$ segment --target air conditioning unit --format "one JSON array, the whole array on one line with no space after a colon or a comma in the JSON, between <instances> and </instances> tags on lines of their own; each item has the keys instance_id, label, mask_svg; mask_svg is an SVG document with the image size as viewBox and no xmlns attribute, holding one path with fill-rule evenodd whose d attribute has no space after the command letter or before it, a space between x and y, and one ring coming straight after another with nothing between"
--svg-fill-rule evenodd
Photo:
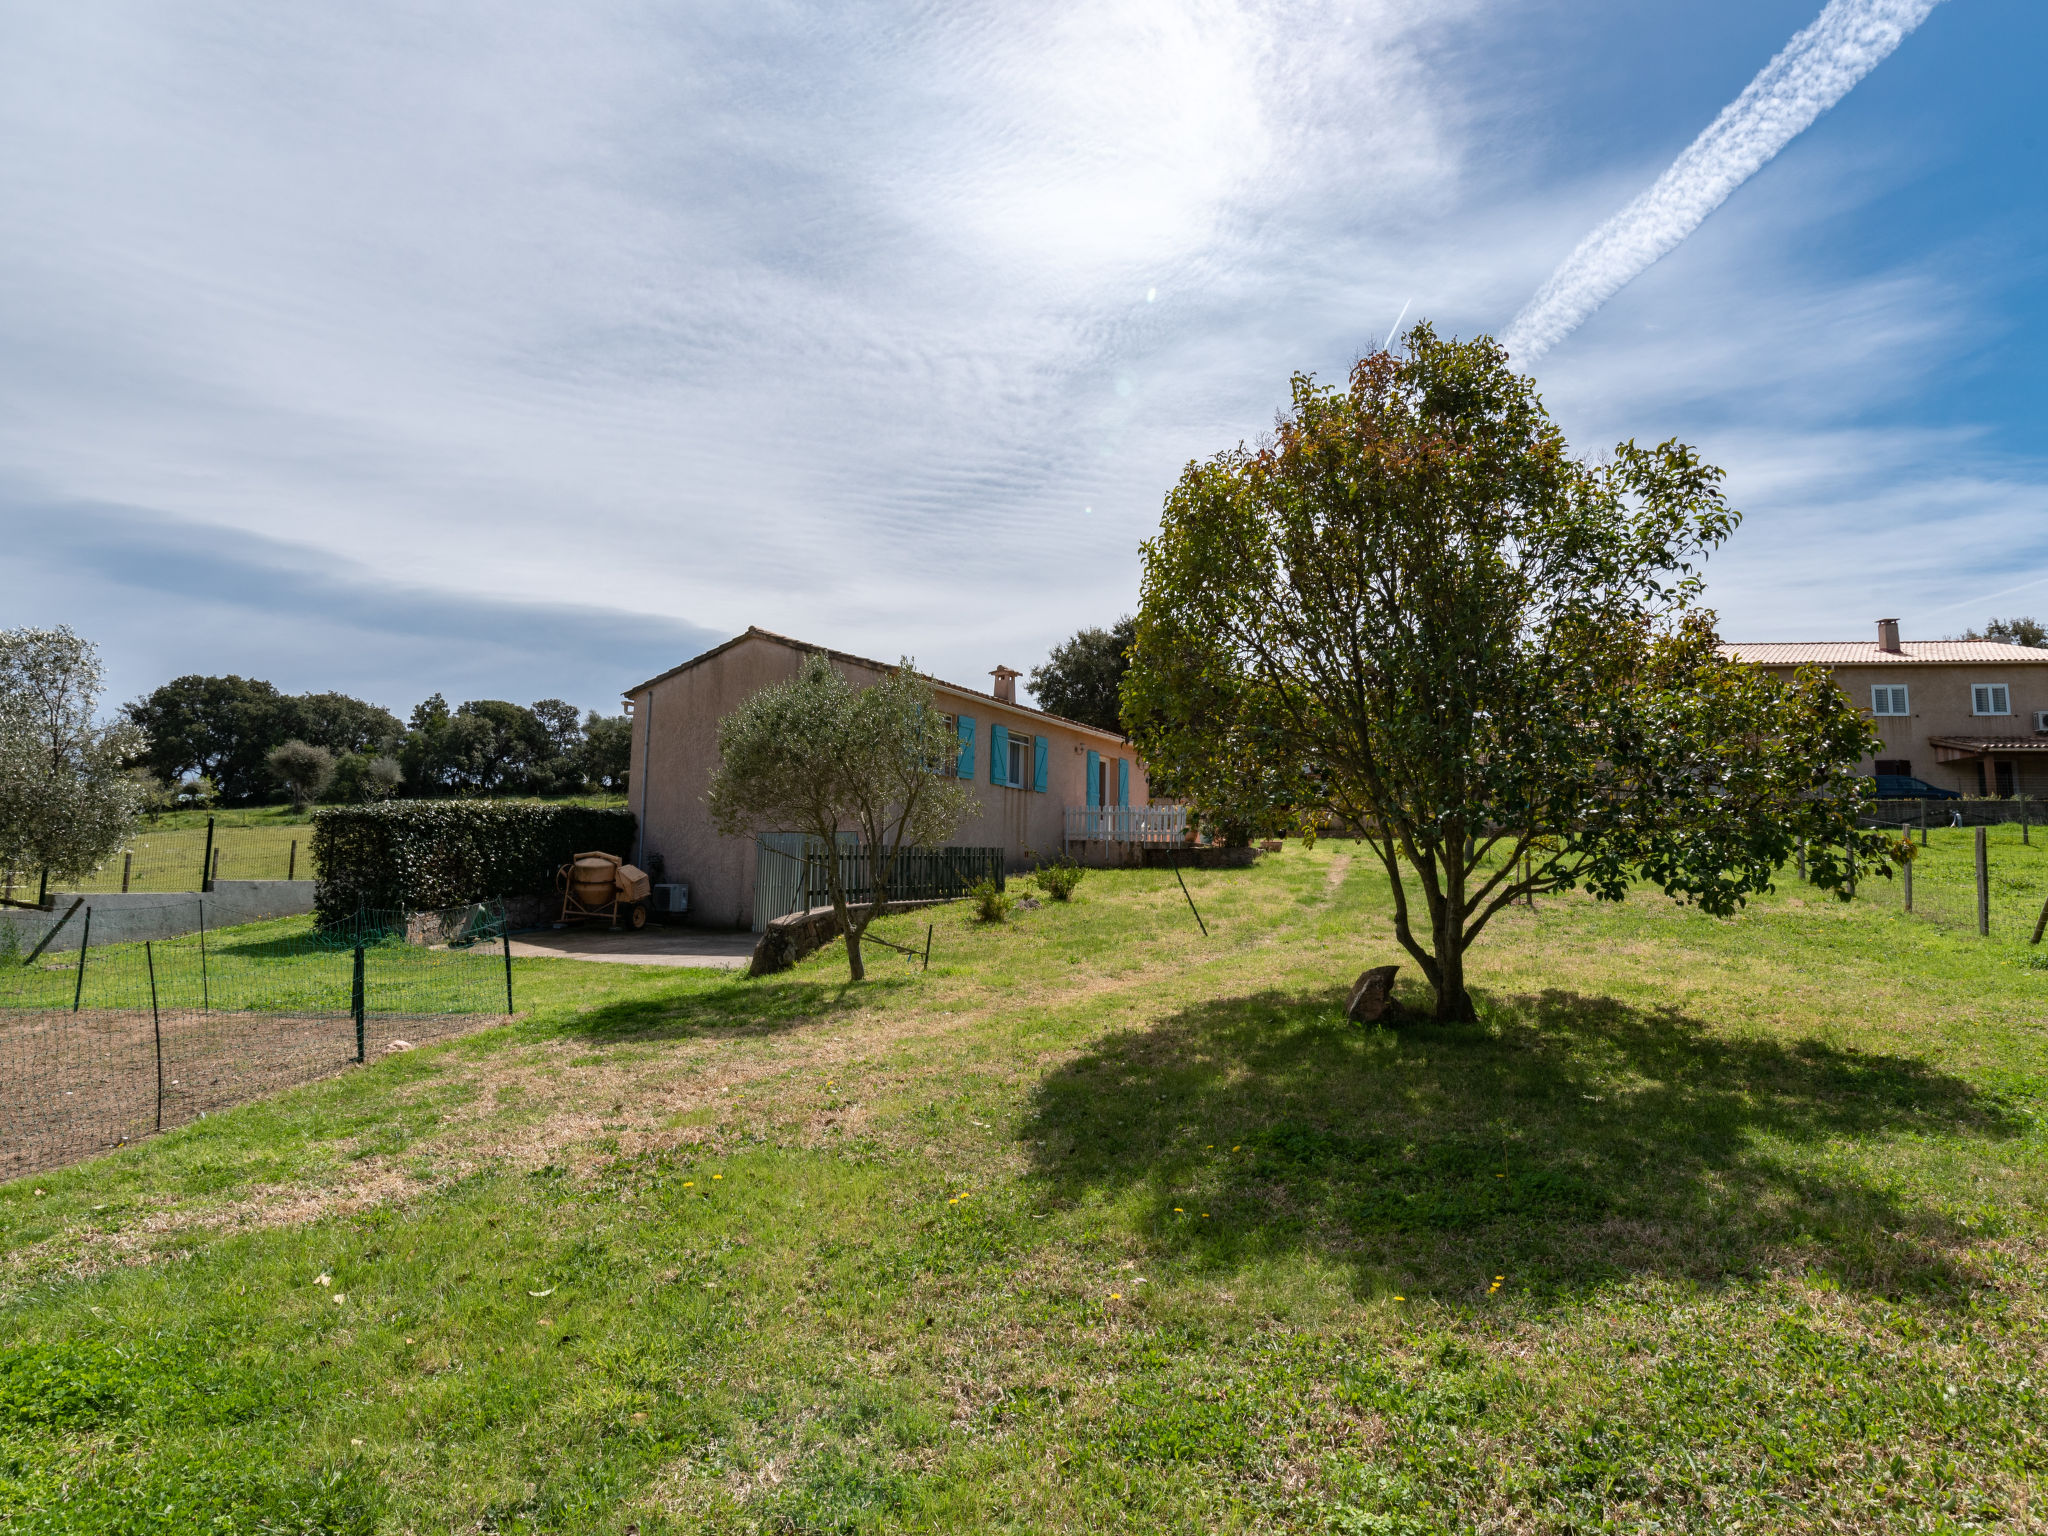
<instances>
[{"instance_id":1,"label":"air conditioning unit","mask_svg":"<svg viewBox=\"0 0 2048 1536\"><path fill-rule=\"evenodd\" d=\"M652 899L653 911L660 916L680 916L686 914L689 908L689 886L685 883L667 883L652 886Z\"/></svg>"},{"instance_id":2,"label":"air conditioning unit","mask_svg":"<svg viewBox=\"0 0 2048 1536\"><path fill-rule=\"evenodd\" d=\"M2034 714L2034 729L2037 734L2048 734L2048 710L2037 710Z\"/></svg>"}]
</instances>

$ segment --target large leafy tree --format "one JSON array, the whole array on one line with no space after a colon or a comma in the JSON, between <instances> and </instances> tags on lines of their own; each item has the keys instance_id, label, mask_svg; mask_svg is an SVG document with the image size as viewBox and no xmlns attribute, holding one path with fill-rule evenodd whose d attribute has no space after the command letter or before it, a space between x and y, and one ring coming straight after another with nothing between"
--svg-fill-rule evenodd
<instances>
[{"instance_id":1,"label":"large leafy tree","mask_svg":"<svg viewBox=\"0 0 2048 1536\"><path fill-rule=\"evenodd\" d=\"M584 779L589 785L621 792L626 789L631 751L631 718L625 715L603 716L592 710L585 719L582 732L583 738L578 754L579 766Z\"/></svg>"},{"instance_id":2,"label":"large leafy tree","mask_svg":"<svg viewBox=\"0 0 2048 1536\"><path fill-rule=\"evenodd\" d=\"M70 879L89 873L120 847L134 825L143 792L124 764L141 746L139 732L128 722L101 723L97 718L103 676L95 648L68 628L0 630L0 866L53 879Z\"/></svg>"},{"instance_id":3,"label":"large leafy tree","mask_svg":"<svg viewBox=\"0 0 2048 1536\"><path fill-rule=\"evenodd\" d=\"M234 675L219 676L185 675L166 683L127 707L126 713L147 739L138 763L166 782L175 783L191 775L209 778L223 800L245 801L266 795L274 786L266 761L271 750L294 736L298 723L289 700L268 682Z\"/></svg>"},{"instance_id":4,"label":"large leafy tree","mask_svg":"<svg viewBox=\"0 0 2048 1536\"><path fill-rule=\"evenodd\" d=\"M770 832L804 833L834 850L839 832L853 831L867 863L871 899L856 912L846 888L844 861L834 856L824 860L831 900L845 939L852 980L864 979L861 936L885 903L902 849L946 842L976 799L955 775L959 744L951 721L938 710L930 684L907 659L875 684L856 688L821 654L811 654L795 678L755 692L719 722L720 759L705 799L715 825L728 836L750 836Z\"/></svg>"},{"instance_id":5,"label":"large leafy tree","mask_svg":"<svg viewBox=\"0 0 2048 1536\"><path fill-rule=\"evenodd\" d=\"M349 754L378 754L393 751L404 731L400 721L387 709L341 693L325 692L293 695L286 704L295 739L326 750L337 757Z\"/></svg>"},{"instance_id":6,"label":"large leafy tree","mask_svg":"<svg viewBox=\"0 0 2048 1536\"><path fill-rule=\"evenodd\" d=\"M388 710L344 694L329 692L285 695L268 681L238 676L183 675L126 707L127 717L147 738L136 763L171 785L193 775L210 779L222 799L239 803L266 797L279 782L270 769L270 755L292 740L322 748L337 758L390 751L403 731L399 721Z\"/></svg>"},{"instance_id":7,"label":"large leafy tree","mask_svg":"<svg viewBox=\"0 0 2048 1536\"><path fill-rule=\"evenodd\" d=\"M1358 363L1344 389L1299 376L1271 441L1190 465L1167 500L1160 534L1145 545L1142 602L1124 712L1158 779L1220 800L1255 773L1271 801L1334 811L1360 827L1391 884L1395 935L1429 980L1439 1020L1474 1018L1464 959L1493 916L1526 895L1580 887L1617 901L1639 880L1723 914L1764 888L1803 838L1813 879L1831 890L1846 886L1854 857L1882 860L1883 840L1854 828L1871 728L1821 672L1802 672L1787 684L1722 657L1700 599L1699 562L1737 526L1715 470L1677 441L1649 449L1623 442L1604 463L1574 458L1528 380L1491 340L1441 340L1426 323Z\"/></svg>"},{"instance_id":8,"label":"large leafy tree","mask_svg":"<svg viewBox=\"0 0 2048 1536\"><path fill-rule=\"evenodd\" d=\"M1085 628L1052 649L1046 662L1029 673L1028 686L1040 709L1108 731L1123 733L1119 689L1129 666L1128 652L1135 637L1135 619L1126 615L1110 628Z\"/></svg>"}]
</instances>

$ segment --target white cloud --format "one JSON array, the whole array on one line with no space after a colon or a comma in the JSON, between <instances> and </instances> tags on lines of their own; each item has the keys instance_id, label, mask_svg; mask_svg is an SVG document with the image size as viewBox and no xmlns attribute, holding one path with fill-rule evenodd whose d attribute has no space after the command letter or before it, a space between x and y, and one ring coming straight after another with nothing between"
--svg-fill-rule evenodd
<instances>
[{"instance_id":1,"label":"white cloud","mask_svg":"<svg viewBox=\"0 0 2048 1536\"><path fill-rule=\"evenodd\" d=\"M1133 550L1179 462L1263 422L1298 356L1299 315L1268 331L1271 296L1324 218L1416 220L1457 181L1456 107L1412 54L1416 32L1462 10L1413 0L1069 3L1035 7L709 6L665 14L627 3L578 8L369 6L289 15L231 6L81 6L0 24L0 131L17 147L0 172L0 465L62 498L158 508L165 517L292 541L398 581L531 601L596 600L730 630L756 621L884 652L942 633L953 657L1019 660L1134 597Z\"/></svg>"},{"instance_id":2,"label":"white cloud","mask_svg":"<svg viewBox=\"0 0 2048 1536\"><path fill-rule=\"evenodd\" d=\"M1535 362L1617 292L1683 241L1740 186L1886 58L1929 15L1939 0L1830 0L1818 19L1790 42L1645 192L1587 236L1518 314L1502 338L1510 353L1524 365Z\"/></svg>"}]
</instances>

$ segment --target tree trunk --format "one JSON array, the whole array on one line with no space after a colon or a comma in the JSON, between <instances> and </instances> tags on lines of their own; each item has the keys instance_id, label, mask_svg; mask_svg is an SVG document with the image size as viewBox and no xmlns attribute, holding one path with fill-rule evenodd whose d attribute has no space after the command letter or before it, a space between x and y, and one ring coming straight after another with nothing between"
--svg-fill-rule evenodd
<instances>
[{"instance_id":1,"label":"tree trunk","mask_svg":"<svg viewBox=\"0 0 2048 1536\"><path fill-rule=\"evenodd\" d=\"M1446 868L1445 895L1432 914L1432 943L1437 973L1431 977L1435 992L1434 1020L1439 1023L1467 1023L1476 1021L1476 1009L1465 986L1463 960L1466 868Z\"/></svg>"},{"instance_id":2,"label":"tree trunk","mask_svg":"<svg viewBox=\"0 0 2048 1536\"><path fill-rule=\"evenodd\" d=\"M844 922L843 929L848 955L851 981L858 982L864 979L864 967L862 955L860 934L856 931L850 922Z\"/></svg>"}]
</instances>

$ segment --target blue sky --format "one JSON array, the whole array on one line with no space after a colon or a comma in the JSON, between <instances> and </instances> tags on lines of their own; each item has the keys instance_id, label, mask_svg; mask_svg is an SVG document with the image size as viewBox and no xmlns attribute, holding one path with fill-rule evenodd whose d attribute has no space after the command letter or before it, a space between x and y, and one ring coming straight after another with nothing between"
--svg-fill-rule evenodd
<instances>
[{"instance_id":1,"label":"blue sky","mask_svg":"<svg viewBox=\"0 0 2048 1536\"><path fill-rule=\"evenodd\" d=\"M1502 332L1580 241L1650 185L1821 8L1820 3L1403 2L730 5L123 5L0 8L0 517L8 624L66 622L101 642L117 699L184 671L242 671L291 689L342 688L404 710L430 691L615 706L619 689L752 622L974 682L1134 603L1137 552L1180 465L1265 429L1295 367L1334 376L1405 313L1457 333ZM1681 435L1723 466L1746 525L1708 570L1731 638L1855 637L1896 614L1910 639L2048 606L2042 66L2048 10L2032 0L1950 0L1670 252L1532 365L1548 402L1581 450Z\"/></svg>"}]
</instances>

